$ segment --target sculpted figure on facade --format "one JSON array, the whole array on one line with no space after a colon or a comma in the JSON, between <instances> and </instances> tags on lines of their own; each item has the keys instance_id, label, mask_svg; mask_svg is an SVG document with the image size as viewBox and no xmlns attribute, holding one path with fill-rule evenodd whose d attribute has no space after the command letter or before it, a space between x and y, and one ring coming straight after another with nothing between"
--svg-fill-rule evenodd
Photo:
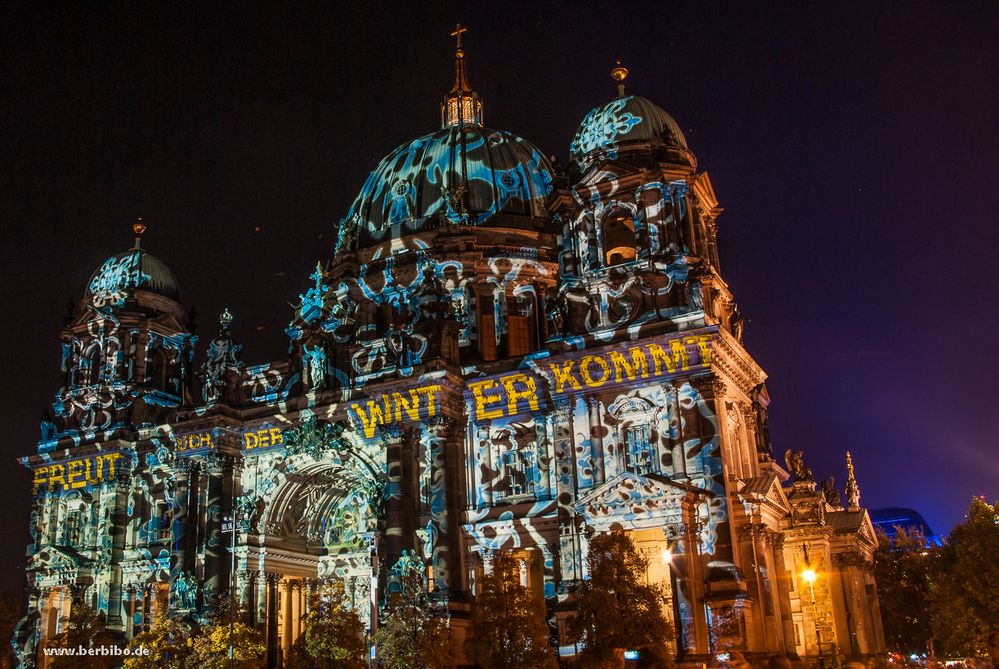
<instances>
[{"instance_id":1,"label":"sculpted figure on facade","mask_svg":"<svg viewBox=\"0 0 999 669\"><path fill-rule=\"evenodd\" d=\"M795 451L788 449L785 454L785 463L797 482L813 482L814 479L811 468L804 462L804 452L800 450Z\"/></svg>"}]
</instances>

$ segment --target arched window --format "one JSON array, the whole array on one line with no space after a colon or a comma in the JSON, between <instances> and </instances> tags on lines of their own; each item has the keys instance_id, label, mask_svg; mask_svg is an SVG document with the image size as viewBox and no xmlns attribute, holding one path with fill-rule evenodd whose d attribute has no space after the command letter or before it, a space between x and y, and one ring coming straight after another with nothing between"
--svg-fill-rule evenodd
<instances>
[{"instance_id":1,"label":"arched window","mask_svg":"<svg viewBox=\"0 0 999 669\"><path fill-rule=\"evenodd\" d=\"M651 430L649 424L639 424L625 428L624 433L626 456L626 467L628 471L642 475L649 474L653 469L653 450L651 444Z\"/></svg>"},{"instance_id":2,"label":"arched window","mask_svg":"<svg viewBox=\"0 0 999 669\"><path fill-rule=\"evenodd\" d=\"M83 526L83 511L81 506L71 504L67 505L65 523L65 545L69 546L78 547L81 542Z\"/></svg>"},{"instance_id":3,"label":"arched window","mask_svg":"<svg viewBox=\"0 0 999 669\"><path fill-rule=\"evenodd\" d=\"M493 462L499 473L497 484L493 491L494 501L531 496L535 495L537 480L539 474L537 456L537 437L536 430L530 426L522 424L514 424L502 427L492 436L493 452Z\"/></svg>"},{"instance_id":4,"label":"arched window","mask_svg":"<svg viewBox=\"0 0 999 669\"><path fill-rule=\"evenodd\" d=\"M94 345L86 351L84 359L84 366L86 370L84 379L88 385L97 385L100 381L102 358L101 351L98 345Z\"/></svg>"},{"instance_id":5,"label":"arched window","mask_svg":"<svg viewBox=\"0 0 999 669\"><path fill-rule=\"evenodd\" d=\"M147 382L152 388L168 392L170 391L169 384L171 367L169 354L164 348L157 348L150 352L147 359Z\"/></svg>"},{"instance_id":6,"label":"arched window","mask_svg":"<svg viewBox=\"0 0 999 669\"><path fill-rule=\"evenodd\" d=\"M622 458L616 462L626 471L641 475L645 475L659 471L653 426L656 419L655 407L645 400L637 397L626 397L615 402L609 409L609 413L620 421L617 433Z\"/></svg>"},{"instance_id":7,"label":"arched window","mask_svg":"<svg viewBox=\"0 0 999 669\"><path fill-rule=\"evenodd\" d=\"M479 326L478 331L479 350L484 361L493 361L497 359L496 335L495 326L494 301L492 294L485 294L478 297Z\"/></svg>"},{"instance_id":8,"label":"arched window","mask_svg":"<svg viewBox=\"0 0 999 669\"><path fill-rule=\"evenodd\" d=\"M615 210L602 219L601 228L604 252L604 261L606 265L615 265L636 260L637 254L634 217L628 212L623 210Z\"/></svg>"},{"instance_id":9,"label":"arched window","mask_svg":"<svg viewBox=\"0 0 999 669\"><path fill-rule=\"evenodd\" d=\"M507 347L508 357L525 355L537 350L537 321L534 294L526 294L518 297L513 297L507 300L507 320L508 330Z\"/></svg>"}]
</instances>

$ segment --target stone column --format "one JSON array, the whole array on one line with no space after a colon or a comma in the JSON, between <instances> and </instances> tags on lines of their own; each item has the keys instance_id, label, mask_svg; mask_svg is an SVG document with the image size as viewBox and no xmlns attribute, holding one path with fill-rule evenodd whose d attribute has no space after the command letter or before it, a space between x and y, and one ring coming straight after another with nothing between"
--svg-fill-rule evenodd
<instances>
[{"instance_id":1,"label":"stone column","mask_svg":"<svg viewBox=\"0 0 999 669\"><path fill-rule=\"evenodd\" d=\"M225 479L229 477L231 486L232 460L229 456L216 453L211 453L204 458L207 468L206 482L203 487L206 504L200 517L201 523L201 535L200 548L204 556L204 563L201 593L205 603L214 606L221 594L228 589L229 573L229 565L222 560L229 553L226 549L231 537L221 534L221 518L226 508L231 507L231 493L228 501L224 499L223 490Z\"/></svg>"},{"instance_id":2,"label":"stone column","mask_svg":"<svg viewBox=\"0 0 999 669\"><path fill-rule=\"evenodd\" d=\"M190 487L192 472L191 461L185 458L181 458L176 457L174 466L175 484L172 502L171 539L171 571L172 575L180 574L186 568L186 547L189 542L187 530L189 521Z\"/></svg>"},{"instance_id":3,"label":"stone column","mask_svg":"<svg viewBox=\"0 0 999 669\"><path fill-rule=\"evenodd\" d=\"M421 441L420 463L422 467L420 478L420 497L422 501L421 517L428 518L427 528L430 534L430 558L436 591L445 597L452 590L464 590L464 576L460 552L456 549L458 533L455 529L458 518L455 495L449 495L448 486L454 464L448 460L455 460L455 421L448 417L440 415L427 419L424 437Z\"/></svg>"},{"instance_id":4,"label":"stone column","mask_svg":"<svg viewBox=\"0 0 999 669\"><path fill-rule=\"evenodd\" d=\"M113 498L110 581L109 590L107 624L108 628L115 631L121 631L125 628L122 616L122 596L123 592L121 562L124 552L128 522L128 516L127 509L129 497L133 491L133 484L128 464L124 464L117 469L113 486Z\"/></svg>"},{"instance_id":5,"label":"stone column","mask_svg":"<svg viewBox=\"0 0 999 669\"><path fill-rule=\"evenodd\" d=\"M258 572L246 570L239 572L238 582L239 586L239 600L240 614L244 624L251 626L255 625L255 603L254 593Z\"/></svg>"},{"instance_id":6,"label":"stone column","mask_svg":"<svg viewBox=\"0 0 999 669\"><path fill-rule=\"evenodd\" d=\"M293 598L292 583L289 581L283 581L279 586L279 590L283 593L281 611L282 628L281 643L284 658L287 658L289 654L293 632L294 619L293 608Z\"/></svg>"},{"instance_id":7,"label":"stone column","mask_svg":"<svg viewBox=\"0 0 999 669\"><path fill-rule=\"evenodd\" d=\"M777 595L778 608L781 622L781 633L784 653L793 658L797 658L797 648L795 642L795 635L790 598L790 584L788 580L783 548L784 542L784 534L780 532L773 532L767 535L767 541L775 572L780 575L778 580Z\"/></svg>"},{"instance_id":8,"label":"stone column","mask_svg":"<svg viewBox=\"0 0 999 669\"><path fill-rule=\"evenodd\" d=\"M301 580L297 580L292 582L293 592L293 608L292 610L293 622L292 626L293 630L293 643L303 632L303 616L304 612L303 605L303 584Z\"/></svg>"},{"instance_id":9,"label":"stone column","mask_svg":"<svg viewBox=\"0 0 999 669\"><path fill-rule=\"evenodd\" d=\"M681 529L683 538L682 545L684 556L674 556L673 565L677 568L679 584L678 591L682 620L682 633L684 637L684 645L688 653L705 654L709 652L710 638L704 601L705 591L705 570L700 552L700 543L699 534L702 528L699 509L699 500L695 494L687 492L682 503L683 525Z\"/></svg>"},{"instance_id":10,"label":"stone column","mask_svg":"<svg viewBox=\"0 0 999 669\"><path fill-rule=\"evenodd\" d=\"M587 406L589 410L589 421L591 444L591 451L594 485L599 485L605 481L605 471L604 454L601 419L601 402L596 398L591 396L586 398Z\"/></svg>"},{"instance_id":11,"label":"stone column","mask_svg":"<svg viewBox=\"0 0 999 669\"><path fill-rule=\"evenodd\" d=\"M407 537L406 528L405 497L403 493L404 483L404 468L402 459L403 441L408 438L408 431L402 424L394 423L387 425L379 426L378 431L385 452L387 476L388 478L385 493L385 524L384 537L378 550L384 555L386 569L390 567L400 558L403 548L410 548L412 544L411 531ZM379 583L380 588L384 593L384 583Z\"/></svg>"},{"instance_id":12,"label":"stone column","mask_svg":"<svg viewBox=\"0 0 999 669\"><path fill-rule=\"evenodd\" d=\"M268 628L268 581L269 575L265 572L256 572L254 581L255 608L253 618L255 628L266 635Z\"/></svg>"},{"instance_id":13,"label":"stone column","mask_svg":"<svg viewBox=\"0 0 999 669\"><path fill-rule=\"evenodd\" d=\"M679 403L679 390L672 385L667 392L668 412L667 420L671 429L672 448L673 478L684 479L688 478L687 456L685 448L685 433ZM676 435L672 435L672 429L675 424Z\"/></svg>"},{"instance_id":14,"label":"stone column","mask_svg":"<svg viewBox=\"0 0 999 669\"><path fill-rule=\"evenodd\" d=\"M579 546L575 508L576 462L573 435L573 401L565 398L555 398L552 412L549 417L549 427L553 443L554 466L553 467L554 485L559 527L557 588L564 589L565 585L583 577L579 562Z\"/></svg>"},{"instance_id":15,"label":"stone column","mask_svg":"<svg viewBox=\"0 0 999 669\"><path fill-rule=\"evenodd\" d=\"M744 549L745 558L743 562L749 567L743 570L750 589L754 594L750 609L760 631L761 648L769 651L775 649L769 629L769 617L773 615L773 608L769 585L766 574L770 574L761 563L765 561L766 551L763 541L767 528L760 522L746 522L737 526L737 535ZM756 645L753 639L747 639L748 648Z\"/></svg>"},{"instance_id":16,"label":"stone column","mask_svg":"<svg viewBox=\"0 0 999 669\"><path fill-rule=\"evenodd\" d=\"M266 617L267 669L275 669L277 665L279 610L279 594L278 585L281 578L281 574L266 572L266 598L267 602Z\"/></svg>"}]
</instances>

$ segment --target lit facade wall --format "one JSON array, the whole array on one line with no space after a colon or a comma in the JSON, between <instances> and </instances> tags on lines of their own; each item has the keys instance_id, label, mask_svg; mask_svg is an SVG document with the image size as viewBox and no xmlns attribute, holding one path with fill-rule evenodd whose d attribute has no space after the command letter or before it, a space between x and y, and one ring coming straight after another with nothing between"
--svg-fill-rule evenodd
<instances>
[{"instance_id":1,"label":"lit facade wall","mask_svg":"<svg viewBox=\"0 0 999 669\"><path fill-rule=\"evenodd\" d=\"M267 634L270 665L300 634L312 592L331 576L344 579L357 611L372 626L401 568L419 567L432 594L449 606L457 652L461 653L478 580L500 550L523 559L523 581L547 601L561 633L574 608L574 587L586 578L585 549L594 533L623 529L651 559L649 579L667 586L678 651L693 659L721 648L816 655L833 642L846 655L864 656L884 649L870 564L875 542L865 510L839 507L799 468L794 484L769 445L765 375L742 345L742 318L720 271L716 241L719 204L674 121L644 98L622 97L591 112L575 134L570 167L555 167L529 142L468 120L401 146L374 170L340 225L331 258L311 273L288 326L289 358L247 366L227 311L200 370L191 368L196 338L187 330L167 269L143 273L143 263L114 261L96 276L77 316L63 332L65 377L36 453L22 460L35 474L28 571L30 607L15 636L23 666L34 666L71 603L85 601L105 612L110 627L127 639L162 614L201 617L228 591L238 595L246 621ZM806 549L817 578L804 596L801 579ZM221 530L235 516L236 537ZM574 652L563 632L561 652Z\"/></svg>"}]
</instances>

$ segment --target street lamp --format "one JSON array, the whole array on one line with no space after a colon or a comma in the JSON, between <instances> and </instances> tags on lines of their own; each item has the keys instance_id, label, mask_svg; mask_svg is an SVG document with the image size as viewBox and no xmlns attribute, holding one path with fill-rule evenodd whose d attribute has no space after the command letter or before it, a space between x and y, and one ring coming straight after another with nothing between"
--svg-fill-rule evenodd
<instances>
[{"instance_id":1,"label":"street lamp","mask_svg":"<svg viewBox=\"0 0 999 669\"><path fill-rule=\"evenodd\" d=\"M817 617L815 596L814 591L814 584L817 578L817 574L814 568L810 564L808 553L807 544L804 547L804 555L805 567L801 573L801 579L809 584L810 590L814 624L817 642L817 648L819 664L819 668L824 668L824 659L822 653L822 646L821 633Z\"/></svg>"}]
</instances>

